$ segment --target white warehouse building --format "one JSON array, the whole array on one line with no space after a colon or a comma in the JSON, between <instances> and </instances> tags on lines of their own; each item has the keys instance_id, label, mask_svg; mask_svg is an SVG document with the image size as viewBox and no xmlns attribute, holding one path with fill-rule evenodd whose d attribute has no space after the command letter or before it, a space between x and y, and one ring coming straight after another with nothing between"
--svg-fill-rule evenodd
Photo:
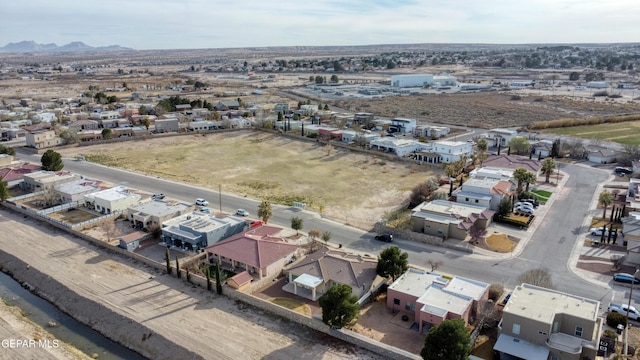
<instances>
[{"instance_id":1,"label":"white warehouse building","mask_svg":"<svg viewBox=\"0 0 640 360\"><path fill-rule=\"evenodd\" d=\"M425 85L429 85L433 83L435 77L431 74L405 74L401 75L391 75L391 86L403 88L404 87L421 87Z\"/></svg>"}]
</instances>

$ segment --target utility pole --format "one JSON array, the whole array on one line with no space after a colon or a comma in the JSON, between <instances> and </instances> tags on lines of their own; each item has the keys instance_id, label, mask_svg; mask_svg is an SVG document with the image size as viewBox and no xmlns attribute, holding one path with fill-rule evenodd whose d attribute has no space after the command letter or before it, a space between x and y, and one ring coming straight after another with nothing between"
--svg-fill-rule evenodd
<instances>
[{"instance_id":1,"label":"utility pole","mask_svg":"<svg viewBox=\"0 0 640 360\"><path fill-rule=\"evenodd\" d=\"M222 213L222 205L221 188L221 184L219 184L219 212Z\"/></svg>"}]
</instances>

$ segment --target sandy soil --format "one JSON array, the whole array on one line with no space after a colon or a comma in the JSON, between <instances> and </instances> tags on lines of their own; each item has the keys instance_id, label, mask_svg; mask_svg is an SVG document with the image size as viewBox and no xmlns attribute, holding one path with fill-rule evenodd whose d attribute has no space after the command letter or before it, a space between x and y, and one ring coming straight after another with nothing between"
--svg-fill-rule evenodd
<instances>
[{"instance_id":1,"label":"sandy soil","mask_svg":"<svg viewBox=\"0 0 640 360\"><path fill-rule=\"evenodd\" d=\"M141 324L151 331L193 352L192 356L213 359L286 359L296 358L317 359L379 359L376 355L344 343L329 339L305 328L270 316L257 309L248 307L224 297L219 297L201 288L188 288L179 280L133 263L128 260L114 260L105 252L89 247L85 243L51 227L0 209L0 233L12 233L11 237L0 237L0 247L7 253L29 264L31 268L48 275L61 284L73 290L79 295L99 303L112 311L129 319L123 323L95 322L96 326L109 327L102 332L111 334L130 342L129 347L136 343L143 347L145 338L132 323ZM174 359L183 358L186 354L166 352L171 351L169 347L155 350L154 358ZM74 298L62 295L55 300L64 304L68 308L74 309ZM46 280L37 285L42 292L54 291ZM100 318L101 314L94 314L93 318Z\"/></svg>"},{"instance_id":2,"label":"sandy soil","mask_svg":"<svg viewBox=\"0 0 640 360\"><path fill-rule=\"evenodd\" d=\"M44 329L22 316L18 308L6 305L5 303L0 301L0 339L3 343L0 347L0 359L22 360L41 359L64 360L70 360L91 359L78 350L54 338ZM31 344L27 347L16 341L30 341L28 340L40 341L44 345L41 347Z\"/></svg>"},{"instance_id":3,"label":"sandy soil","mask_svg":"<svg viewBox=\"0 0 640 360\"><path fill-rule=\"evenodd\" d=\"M198 184L214 189L221 185L224 192L229 192L256 199L268 199L275 203L285 204L295 201L305 202L308 208L321 211L323 216L367 230L388 211L393 211L407 199L410 191L416 185L437 172L441 172L442 168L380 159L367 154L361 154L334 147L329 151L326 146L314 142L298 141L293 139L255 131L241 131L236 132L174 137L63 149L59 151L64 157L74 157L81 153L89 160L165 178Z\"/></svg>"}]
</instances>

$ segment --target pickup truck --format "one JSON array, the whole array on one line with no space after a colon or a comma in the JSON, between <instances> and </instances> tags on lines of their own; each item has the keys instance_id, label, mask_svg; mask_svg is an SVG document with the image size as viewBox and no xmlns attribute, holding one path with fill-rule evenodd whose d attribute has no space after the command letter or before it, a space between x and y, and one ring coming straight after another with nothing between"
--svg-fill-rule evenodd
<instances>
[{"instance_id":1,"label":"pickup truck","mask_svg":"<svg viewBox=\"0 0 640 360\"><path fill-rule=\"evenodd\" d=\"M610 304L608 307L608 312L620 313L626 316L627 312L627 305L625 304L617 305L619 304ZM629 306L629 319L634 320L640 320L640 313L635 307L631 306L630 308Z\"/></svg>"}]
</instances>

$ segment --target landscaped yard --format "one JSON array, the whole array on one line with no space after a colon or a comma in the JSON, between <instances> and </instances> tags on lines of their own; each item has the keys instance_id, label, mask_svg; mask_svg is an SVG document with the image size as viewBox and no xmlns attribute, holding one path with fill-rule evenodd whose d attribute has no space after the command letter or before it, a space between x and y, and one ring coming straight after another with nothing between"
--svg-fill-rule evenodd
<instances>
[{"instance_id":1,"label":"landscaped yard","mask_svg":"<svg viewBox=\"0 0 640 360\"><path fill-rule=\"evenodd\" d=\"M289 309L299 313L306 316L311 316L311 310L308 305L293 299L283 298L275 298L269 301L273 303L278 305Z\"/></svg>"},{"instance_id":2,"label":"landscaped yard","mask_svg":"<svg viewBox=\"0 0 640 360\"><path fill-rule=\"evenodd\" d=\"M487 245L493 249L499 252L506 253L513 251L517 245L517 241L515 241L505 234L492 234L487 237L486 240Z\"/></svg>"},{"instance_id":3,"label":"landscaped yard","mask_svg":"<svg viewBox=\"0 0 640 360\"><path fill-rule=\"evenodd\" d=\"M201 185L216 190L220 185L223 192L259 199L268 199L274 203L291 205L293 201L306 203L307 207L320 211L322 215L367 230L388 211L394 211L405 202L412 188L436 172L441 173L443 168L385 160L366 154L356 153L334 146L330 148L319 143L298 140L262 132L244 131L199 135L183 136L64 149L60 151L65 157L74 157L81 154L88 160L115 167L119 167L152 175ZM251 213L256 213L258 209L246 209Z\"/></svg>"},{"instance_id":4,"label":"landscaped yard","mask_svg":"<svg viewBox=\"0 0 640 360\"><path fill-rule=\"evenodd\" d=\"M605 141L611 141L625 144L640 145L640 121L633 121L629 122L623 122L610 124L590 125L571 127L547 129L540 132L565 136L570 136L591 139L597 139Z\"/></svg>"},{"instance_id":5,"label":"landscaped yard","mask_svg":"<svg viewBox=\"0 0 640 360\"><path fill-rule=\"evenodd\" d=\"M535 200L541 200L539 201L547 202L551 196L552 194L551 192L544 190L534 190L536 189L529 191L537 195L539 197Z\"/></svg>"}]
</instances>

